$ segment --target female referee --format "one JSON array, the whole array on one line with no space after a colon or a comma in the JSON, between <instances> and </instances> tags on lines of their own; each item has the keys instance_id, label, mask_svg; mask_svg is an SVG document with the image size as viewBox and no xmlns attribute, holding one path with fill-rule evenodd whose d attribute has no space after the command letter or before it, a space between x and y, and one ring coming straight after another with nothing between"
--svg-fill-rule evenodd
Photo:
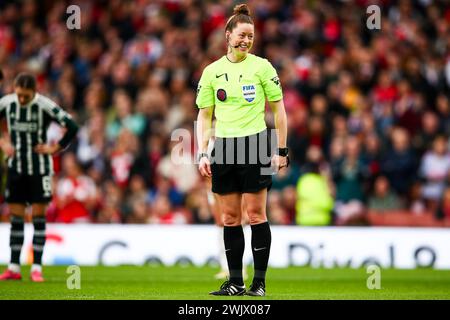
<instances>
[{"instance_id":1,"label":"female referee","mask_svg":"<svg viewBox=\"0 0 450 320\"><path fill-rule=\"evenodd\" d=\"M212 190L218 197L224 224L224 242L230 277L220 288L209 294L230 296L239 295L264 296L266 292L265 285L265 278L269 257L271 241L271 234L266 214L267 193L273 181L268 169L275 166L277 171L289 165L288 152L286 147L287 123L281 86L276 71L269 61L249 53L254 40L254 24L246 4L239 4L234 9L234 14L228 19L225 29L225 36L228 48L226 55L207 66L204 70L198 86L196 103L199 109L197 128L199 151L199 170L202 176L212 177ZM248 217L252 232L251 244L254 262L254 277L248 292L244 284L242 273L245 242L241 222L242 212L241 207L242 199L246 205ZM268 154L271 142L264 118L266 98L274 114L278 149L272 157ZM207 152L208 141L211 135L211 125L214 112L216 120L214 148L209 156Z\"/></svg>"}]
</instances>

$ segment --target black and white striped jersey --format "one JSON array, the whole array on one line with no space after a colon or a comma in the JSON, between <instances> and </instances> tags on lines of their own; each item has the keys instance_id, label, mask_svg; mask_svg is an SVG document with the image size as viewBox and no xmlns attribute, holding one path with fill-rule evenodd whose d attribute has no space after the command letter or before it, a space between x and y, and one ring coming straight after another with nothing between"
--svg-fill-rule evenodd
<instances>
[{"instance_id":1,"label":"black and white striped jersey","mask_svg":"<svg viewBox=\"0 0 450 320\"><path fill-rule=\"evenodd\" d=\"M77 124L73 121L71 116L50 99L40 94L36 93L34 98L26 105L21 106L15 93L4 96L0 100L0 119L6 118L8 131L10 136L11 142L15 149L15 156L8 158L8 168L16 171L17 173L27 175L49 175L53 174L53 163L51 155L41 154L34 152L33 148L38 144L45 144L47 141L47 130L51 122L55 121L67 129L63 137L59 142L61 147L65 148L75 136L78 130Z\"/></svg>"}]
</instances>

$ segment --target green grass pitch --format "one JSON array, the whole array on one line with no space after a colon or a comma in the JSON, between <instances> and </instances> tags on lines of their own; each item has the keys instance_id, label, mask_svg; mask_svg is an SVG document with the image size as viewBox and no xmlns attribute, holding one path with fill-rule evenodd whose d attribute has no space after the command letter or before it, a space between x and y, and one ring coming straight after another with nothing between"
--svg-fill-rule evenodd
<instances>
[{"instance_id":1,"label":"green grass pitch","mask_svg":"<svg viewBox=\"0 0 450 320\"><path fill-rule=\"evenodd\" d=\"M129 299L168 300L216 300L221 298L209 296L208 292L218 288L222 282L213 278L218 269L209 267L167 267L155 266L81 267L81 289L67 289L67 280L70 275L65 266L44 266L45 283L34 283L29 280L29 267L25 265L22 269L23 281L0 282L0 300L9 299L112 299L116 300ZM365 269L320 269L291 267L282 269L270 268L267 277L267 296L263 298L247 297L225 297L221 299L246 300L294 300L355 299L450 299L450 271L425 269L403 270L381 269L381 289L369 290L366 285L368 276ZM246 280L247 288L251 281ZM6 266L1 266L3 271Z\"/></svg>"}]
</instances>

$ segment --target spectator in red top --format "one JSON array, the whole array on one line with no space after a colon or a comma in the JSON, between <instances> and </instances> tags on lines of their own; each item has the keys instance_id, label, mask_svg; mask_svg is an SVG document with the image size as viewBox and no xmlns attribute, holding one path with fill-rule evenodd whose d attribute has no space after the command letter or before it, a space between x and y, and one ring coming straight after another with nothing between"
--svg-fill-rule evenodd
<instances>
[{"instance_id":1,"label":"spectator in red top","mask_svg":"<svg viewBox=\"0 0 450 320\"><path fill-rule=\"evenodd\" d=\"M98 198L97 189L92 179L87 176L82 174L80 167L76 161L75 154L69 153L64 156L62 165L64 177L58 181L56 188L56 217L55 222L71 223L78 222L88 222L92 221L91 212L98 204Z\"/></svg>"},{"instance_id":2,"label":"spectator in red top","mask_svg":"<svg viewBox=\"0 0 450 320\"><path fill-rule=\"evenodd\" d=\"M125 189L128 185L133 165L135 160L139 145L137 137L130 131L126 129L122 129L119 134L116 141L112 152L110 156L110 166L113 179L121 188Z\"/></svg>"},{"instance_id":3,"label":"spectator in red top","mask_svg":"<svg viewBox=\"0 0 450 320\"><path fill-rule=\"evenodd\" d=\"M390 76L388 72L384 71L379 75L378 82L377 86L374 89L374 101L378 103L387 103L392 102L396 99L397 95L397 89Z\"/></svg>"},{"instance_id":4,"label":"spectator in red top","mask_svg":"<svg viewBox=\"0 0 450 320\"><path fill-rule=\"evenodd\" d=\"M190 222L190 213L186 209L180 208L174 208L171 204L168 197L162 194L163 195L159 195L153 204L151 210L151 216L148 221L152 223L163 224L186 224Z\"/></svg>"}]
</instances>

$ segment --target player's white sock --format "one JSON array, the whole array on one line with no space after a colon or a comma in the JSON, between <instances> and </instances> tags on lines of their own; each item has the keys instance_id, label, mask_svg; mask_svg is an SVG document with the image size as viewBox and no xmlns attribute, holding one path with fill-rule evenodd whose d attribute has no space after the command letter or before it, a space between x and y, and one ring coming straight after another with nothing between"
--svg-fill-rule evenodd
<instances>
[{"instance_id":1,"label":"player's white sock","mask_svg":"<svg viewBox=\"0 0 450 320\"><path fill-rule=\"evenodd\" d=\"M19 264L10 263L8 267L9 270L16 273L20 273L21 269Z\"/></svg>"},{"instance_id":2,"label":"player's white sock","mask_svg":"<svg viewBox=\"0 0 450 320\"><path fill-rule=\"evenodd\" d=\"M41 265L33 264L31 268L31 272L38 271L38 272L42 272L42 267Z\"/></svg>"}]
</instances>

